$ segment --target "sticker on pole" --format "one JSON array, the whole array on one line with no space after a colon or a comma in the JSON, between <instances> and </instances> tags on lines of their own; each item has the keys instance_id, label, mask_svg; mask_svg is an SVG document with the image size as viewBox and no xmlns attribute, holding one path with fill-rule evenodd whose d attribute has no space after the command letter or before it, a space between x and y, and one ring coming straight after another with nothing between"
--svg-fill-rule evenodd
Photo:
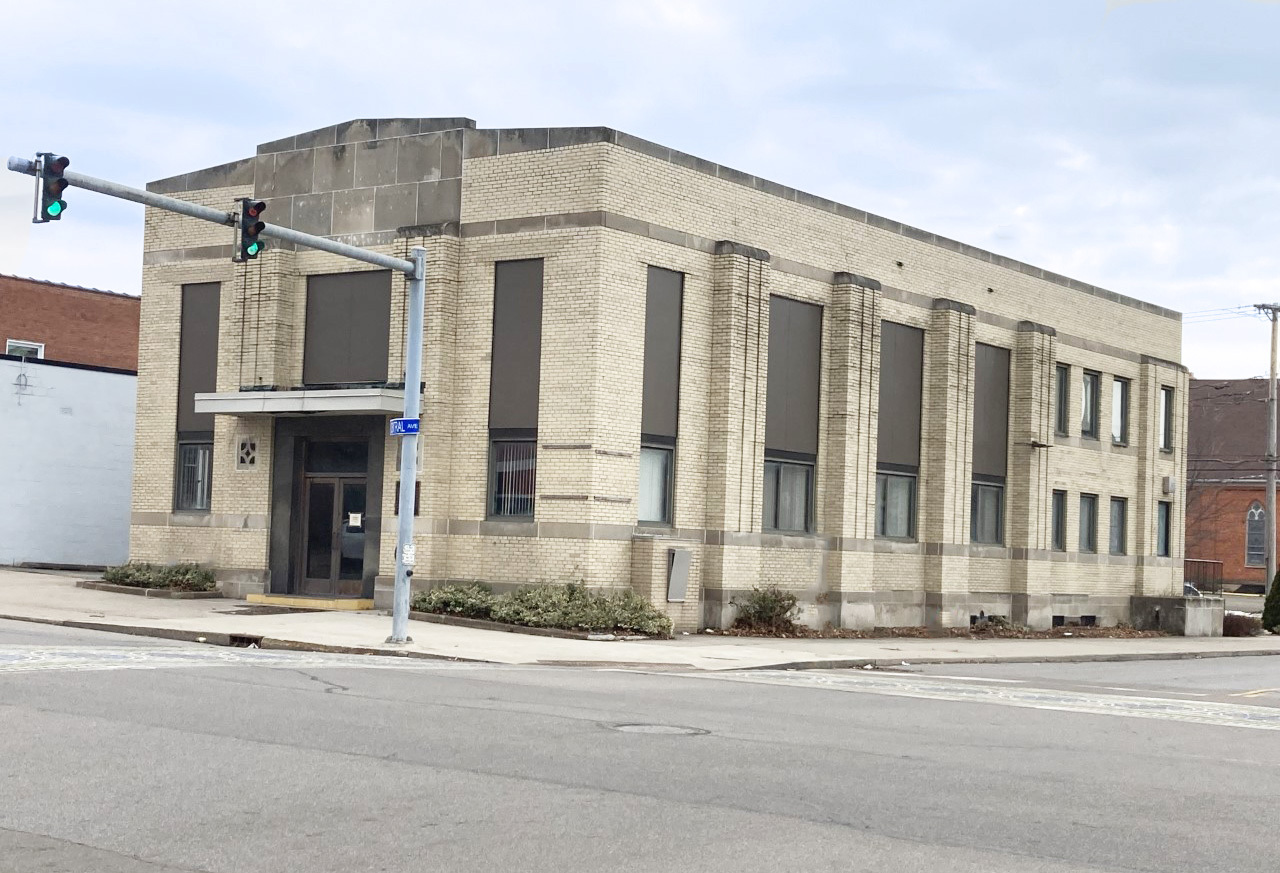
<instances>
[{"instance_id":1,"label":"sticker on pole","mask_svg":"<svg viewBox=\"0 0 1280 873\"><path fill-rule=\"evenodd\" d=\"M401 562L405 567L412 567L416 560L416 547L414 542L410 541L405 544L403 548L403 552Z\"/></svg>"},{"instance_id":2,"label":"sticker on pole","mask_svg":"<svg viewBox=\"0 0 1280 873\"><path fill-rule=\"evenodd\" d=\"M400 436L415 435L419 434L420 419L416 418L394 418L390 420L390 436Z\"/></svg>"}]
</instances>

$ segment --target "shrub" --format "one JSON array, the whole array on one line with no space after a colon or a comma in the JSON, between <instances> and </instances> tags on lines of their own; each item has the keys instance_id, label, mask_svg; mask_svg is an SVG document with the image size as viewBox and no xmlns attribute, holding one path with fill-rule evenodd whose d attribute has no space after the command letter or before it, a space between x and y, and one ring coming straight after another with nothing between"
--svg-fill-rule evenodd
<instances>
[{"instance_id":1,"label":"shrub","mask_svg":"<svg viewBox=\"0 0 1280 873\"><path fill-rule=\"evenodd\" d=\"M214 573L193 563L180 563L172 565L157 565L146 562L131 562L123 565L108 568L103 574L104 582L133 587L176 590L181 591L208 591L216 589Z\"/></svg>"},{"instance_id":2,"label":"shrub","mask_svg":"<svg viewBox=\"0 0 1280 873\"><path fill-rule=\"evenodd\" d=\"M464 585L449 585L437 587L417 593L413 600L413 609L424 612L453 615L478 619L490 619L495 598L490 588L480 583L472 583Z\"/></svg>"},{"instance_id":3,"label":"shrub","mask_svg":"<svg viewBox=\"0 0 1280 873\"><path fill-rule=\"evenodd\" d=\"M1280 571L1278 571L1265 600L1261 621L1263 627L1273 633L1280 632Z\"/></svg>"},{"instance_id":4,"label":"shrub","mask_svg":"<svg viewBox=\"0 0 1280 873\"><path fill-rule=\"evenodd\" d=\"M672 626L670 619L633 591L627 590L610 593L593 593L580 583L571 583L563 585L539 585L516 590L495 598L490 616L497 621L532 627L571 629L602 632L629 631L656 636L670 636Z\"/></svg>"},{"instance_id":5,"label":"shrub","mask_svg":"<svg viewBox=\"0 0 1280 873\"><path fill-rule=\"evenodd\" d=\"M794 616L798 598L794 593L780 589L776 584L762 587L757 586L740 601L735 599L733 603L739 608L734 626L740 628L757 631L786 632L795 630Z\"/></svg>"},{"instance_id":6,"label":"shrub","mask_svg":"<svg viewBox=\"0 0 1280 873\"><path fill-rule=\"evenodd\" d=\"M1224 615L1223 626L1223 637L1240 637L1253 636L1262 629L1262 621L1256 616L1239 613L1229 612Z\"/></svg>"}]
</instances>

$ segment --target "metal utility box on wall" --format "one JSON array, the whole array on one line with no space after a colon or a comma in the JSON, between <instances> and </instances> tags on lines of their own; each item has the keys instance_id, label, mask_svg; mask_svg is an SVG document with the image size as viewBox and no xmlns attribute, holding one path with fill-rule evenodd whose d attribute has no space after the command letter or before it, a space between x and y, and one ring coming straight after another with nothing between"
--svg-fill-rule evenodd
<instances>
[{"instance_id":1,"label":"metal utility box on wall","mask_svg":"<svg viewBox=\"0 0 1280 873\"><path fill-rule=\"evenodd\" d=\"M685 549L670 548L668 552L668 579L667 602L685 602L688 583L690 563L690 552Z\"/></svg>"}]
</instances>

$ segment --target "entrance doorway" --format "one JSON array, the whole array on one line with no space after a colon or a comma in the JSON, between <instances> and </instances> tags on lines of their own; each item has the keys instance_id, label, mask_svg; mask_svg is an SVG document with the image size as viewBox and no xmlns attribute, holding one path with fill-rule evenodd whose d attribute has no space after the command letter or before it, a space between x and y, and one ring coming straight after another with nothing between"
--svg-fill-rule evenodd
<instances>
[{"instance_id":1,"label":"entrance doorway","mask_svg":"<svg viewBox=\"0 0 1280 873\"><path fill-rule=\"evenodd\" d=\"M322 441L307 440L304 451L301 526L300 593L308 595L361 596L363 592L368 488L368 442Z\"/></svg>"}]
</instances>

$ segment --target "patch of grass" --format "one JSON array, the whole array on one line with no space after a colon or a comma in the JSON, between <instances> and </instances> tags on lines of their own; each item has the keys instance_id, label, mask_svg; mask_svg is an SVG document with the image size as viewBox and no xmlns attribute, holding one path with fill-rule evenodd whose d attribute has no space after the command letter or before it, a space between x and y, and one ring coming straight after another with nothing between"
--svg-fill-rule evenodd
<instances>
[{"instance_id":1,"label":"patch of grass","mask_svg":"<svg viewBox=\"0 0 1280 873\"><path fill-rule=\"evenodd\" d=\"M181 563L170 565L159 565L146 562L131 562L106 569L103 574L103 580L109 583L132 587L202 592L215 590L216 584L213 572L193 563Z\"/></svg>"},{"instance_id":2,"label":"patch of grass","mask_svg":"<svg viewBox=\"0 0 1280 873\"><path fill-rule=\"evenodd\" d=\"M532 585L500 595L494 595L485 585L444 586L420 593L414 597L413 608L420 611L484 619L529 627L600 632L628 632L668 638L673 630L670 619L637 593L628 589L614 592L592 592L582 583Z\"/></svg>"},{"instance_id":3,"label":"patch of grass","mask_svg":"<svg viewBox=\"0 0 1280 873\"><path fill-rule=\"evenodd\" d=\"M1252 636L1260 632L1263 626L1262 620L1256 616L1237 613L1225 613L1223 621L1223 637L1243 637Z\"/></svg>"},{"instance_id":4,"label":"patch of grass","mask_svg":"<svg viewBox=\"0 0 1280 873\"><path fill-rule=\"evenodd\" d=\"M731 601L739 608L733 627L754 632L783 633L793 633L797 630L794 618L798 601L797 594L781 589L775 585L753 587L752 591L740 600Z\"/></svg>"}]
</instances>

